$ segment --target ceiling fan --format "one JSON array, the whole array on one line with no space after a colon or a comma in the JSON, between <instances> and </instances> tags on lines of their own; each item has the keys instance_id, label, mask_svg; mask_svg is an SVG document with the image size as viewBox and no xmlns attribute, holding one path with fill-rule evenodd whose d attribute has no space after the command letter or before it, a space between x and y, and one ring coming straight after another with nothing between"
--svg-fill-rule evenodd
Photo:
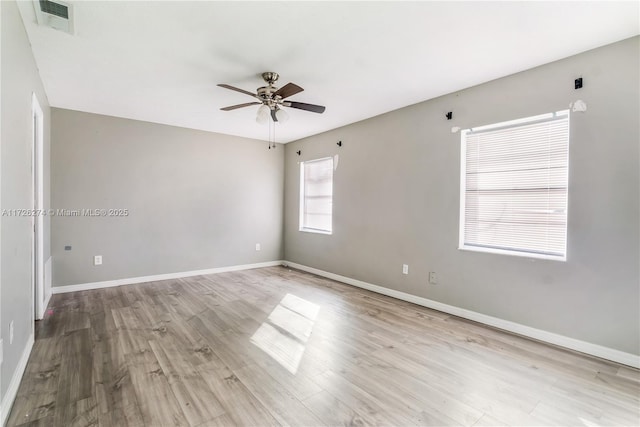
<instances>
[{"instance_id":1,"label":"ceiling fan","mask_svg":"<svg viewBox=\"0 0 640 427\"><path fill-rule=\"evenodd\" d=\"M272 121L284 123L288 118L288 114L281 107L287 107L294 108L317 113L322 113L326 110L324 106L284 100L289 97L305 90L294 83L289 83L278 89L274 84L278 80L279 76L276 72L263 72L262 77L268 85L258 88L255 94L251 92L225 84L217 84L221 87L249 95L257 99L257 101L220 108L224 111L229 111L253 105L261 105L258 111L257 119L258 123L267 123L270 114Z\"/></svg>"}]
</instances>

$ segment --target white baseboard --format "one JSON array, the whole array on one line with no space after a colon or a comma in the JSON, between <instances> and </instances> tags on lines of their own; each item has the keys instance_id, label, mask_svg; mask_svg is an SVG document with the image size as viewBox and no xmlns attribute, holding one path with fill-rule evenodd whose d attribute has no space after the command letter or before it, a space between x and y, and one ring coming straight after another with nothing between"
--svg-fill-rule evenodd
<instances>
[{"instance_id":1,"label":"white baseboard","mask_svg":"<svg viewBox=\"0 0 640 427\"><path fill-rule=\"evenodd\" d=\"M0 410L0 426L4 426L8 419L9 414L16 397L20 383L26 368L34 342L34 334L30 335L25 348L11 379L9 386L1 403Z\"/></svg>"},{"instance_id":2,"label":"white baseboard","mask_svg":"<svg viewBox=\"0 0 640 427\"><path fill-rule=\"evenodd\" d=\"M119 286L146 282L166 280L189 277L200 275L214 274L226 272L236 271L281 265L284 261L270 261L260 263L239 265L206 269L200 270L172 273L163 274L120 279L72 285L60 286L54 286L52 289L53 294L57 294Z\"/></svg>"},{"instance_id":3,"label":"white baseboard","mask_svg":"<svg viewBox=\"0 0 640 427\"><path fill-rule=\"evenodd\" d=\"M381 294L454 315L535 339L640 369L640 356L546 331L443 303L418 296L387 288L292 262L284 261L271 261L260 263L222 267L200 270L121 279L64 286L56 286L52 288L53 294L72 292L164 280L250 269L275 266L285 263L294 268Z\"/></svg>"},{"instance_id":4,"label":"white baseboard","mask_svg":"<svg viewBox=\"0 0 640 427\"><path fill-rule=\"evenodd\" d=\"M288 266L334 280L426 307L488 325L524 336L584 353L640 369L640 356L572 338L502 319L417 296L332 273L292 262L284 261Z\"/></svg>"}]
</instances>

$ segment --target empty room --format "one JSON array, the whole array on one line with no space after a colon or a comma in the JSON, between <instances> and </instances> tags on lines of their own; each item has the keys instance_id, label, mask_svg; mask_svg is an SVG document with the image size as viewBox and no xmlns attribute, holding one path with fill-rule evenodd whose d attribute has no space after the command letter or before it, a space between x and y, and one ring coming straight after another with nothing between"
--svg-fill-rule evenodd
<instances>
[{"instance_id":1,"label":"empty room","mask_svg":"<svg viewBox=\"0 0 640 427\"><path fill-rule=\"evenodd\" d=\"M640 1L503 1L135 1L1 0L0 13L0 426L640 426Z\"/></svg>"}]
</instances>

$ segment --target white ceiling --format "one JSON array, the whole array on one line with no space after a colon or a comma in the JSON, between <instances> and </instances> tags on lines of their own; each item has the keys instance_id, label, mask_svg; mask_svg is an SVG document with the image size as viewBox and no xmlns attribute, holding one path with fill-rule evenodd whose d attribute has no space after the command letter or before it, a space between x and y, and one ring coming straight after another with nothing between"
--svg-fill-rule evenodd
<instances>
[{"instance_id":1,"label":"white ceiling","mask_svg":"<svg viewBox=\"0 0 640 427\"><path fill-rule=\"evenodd\" d=\"M268 138L268 125L258 125L255 120L257 105L225 113L218 108L251 101L251 97L215 86L221 82L253 91L263 83L260 74L266 70L280 73L280 86L292 81L306 90L289 99L328 107L323 115L288 108L292 119L277 127L277 142L287 142L318 133L608 44L639 34L639 2L586 1L552 2L227 2L74 1L75 35L36 25L32 2L22 1L20 9L51 106L261 139Z\"/></svg>"}]
</instances>

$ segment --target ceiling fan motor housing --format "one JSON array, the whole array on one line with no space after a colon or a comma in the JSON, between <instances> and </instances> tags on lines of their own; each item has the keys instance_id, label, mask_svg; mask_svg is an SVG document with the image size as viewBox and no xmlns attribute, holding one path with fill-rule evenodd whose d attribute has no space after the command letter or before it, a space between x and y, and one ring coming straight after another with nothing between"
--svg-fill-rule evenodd
<instances>
[{"instance_id":1,"label":"ceiling fan motor housing","mask_svg":"<svg viewBox=\"0 0 640 427\"><path fill-rule=\"evenodd\" d=\"M258 88L257 93L257 98L263 103L261 104L268 106L271 110L276 109L281 102L281 96L273 95L277 90L278 88L274 86L267 86L265 87Z\"/></svg>"},{"instance_id":2,"label":"ceiling fan motor housing","mask_svg":"<svg viewBox=\"0 0 640 427\"><path fill-rule=\"evenodd\" d=\"M274 96L274 93L279 89L273 85L278 80L279 76L278 73L272 72L263 72L262 76L264 80L269 86L264 86L257 89L257 97L261 100L263 104L268 106L271 110L277 109L278 104L280 103L281 97L277 95Z\"/></svg>"}]
</instances>

